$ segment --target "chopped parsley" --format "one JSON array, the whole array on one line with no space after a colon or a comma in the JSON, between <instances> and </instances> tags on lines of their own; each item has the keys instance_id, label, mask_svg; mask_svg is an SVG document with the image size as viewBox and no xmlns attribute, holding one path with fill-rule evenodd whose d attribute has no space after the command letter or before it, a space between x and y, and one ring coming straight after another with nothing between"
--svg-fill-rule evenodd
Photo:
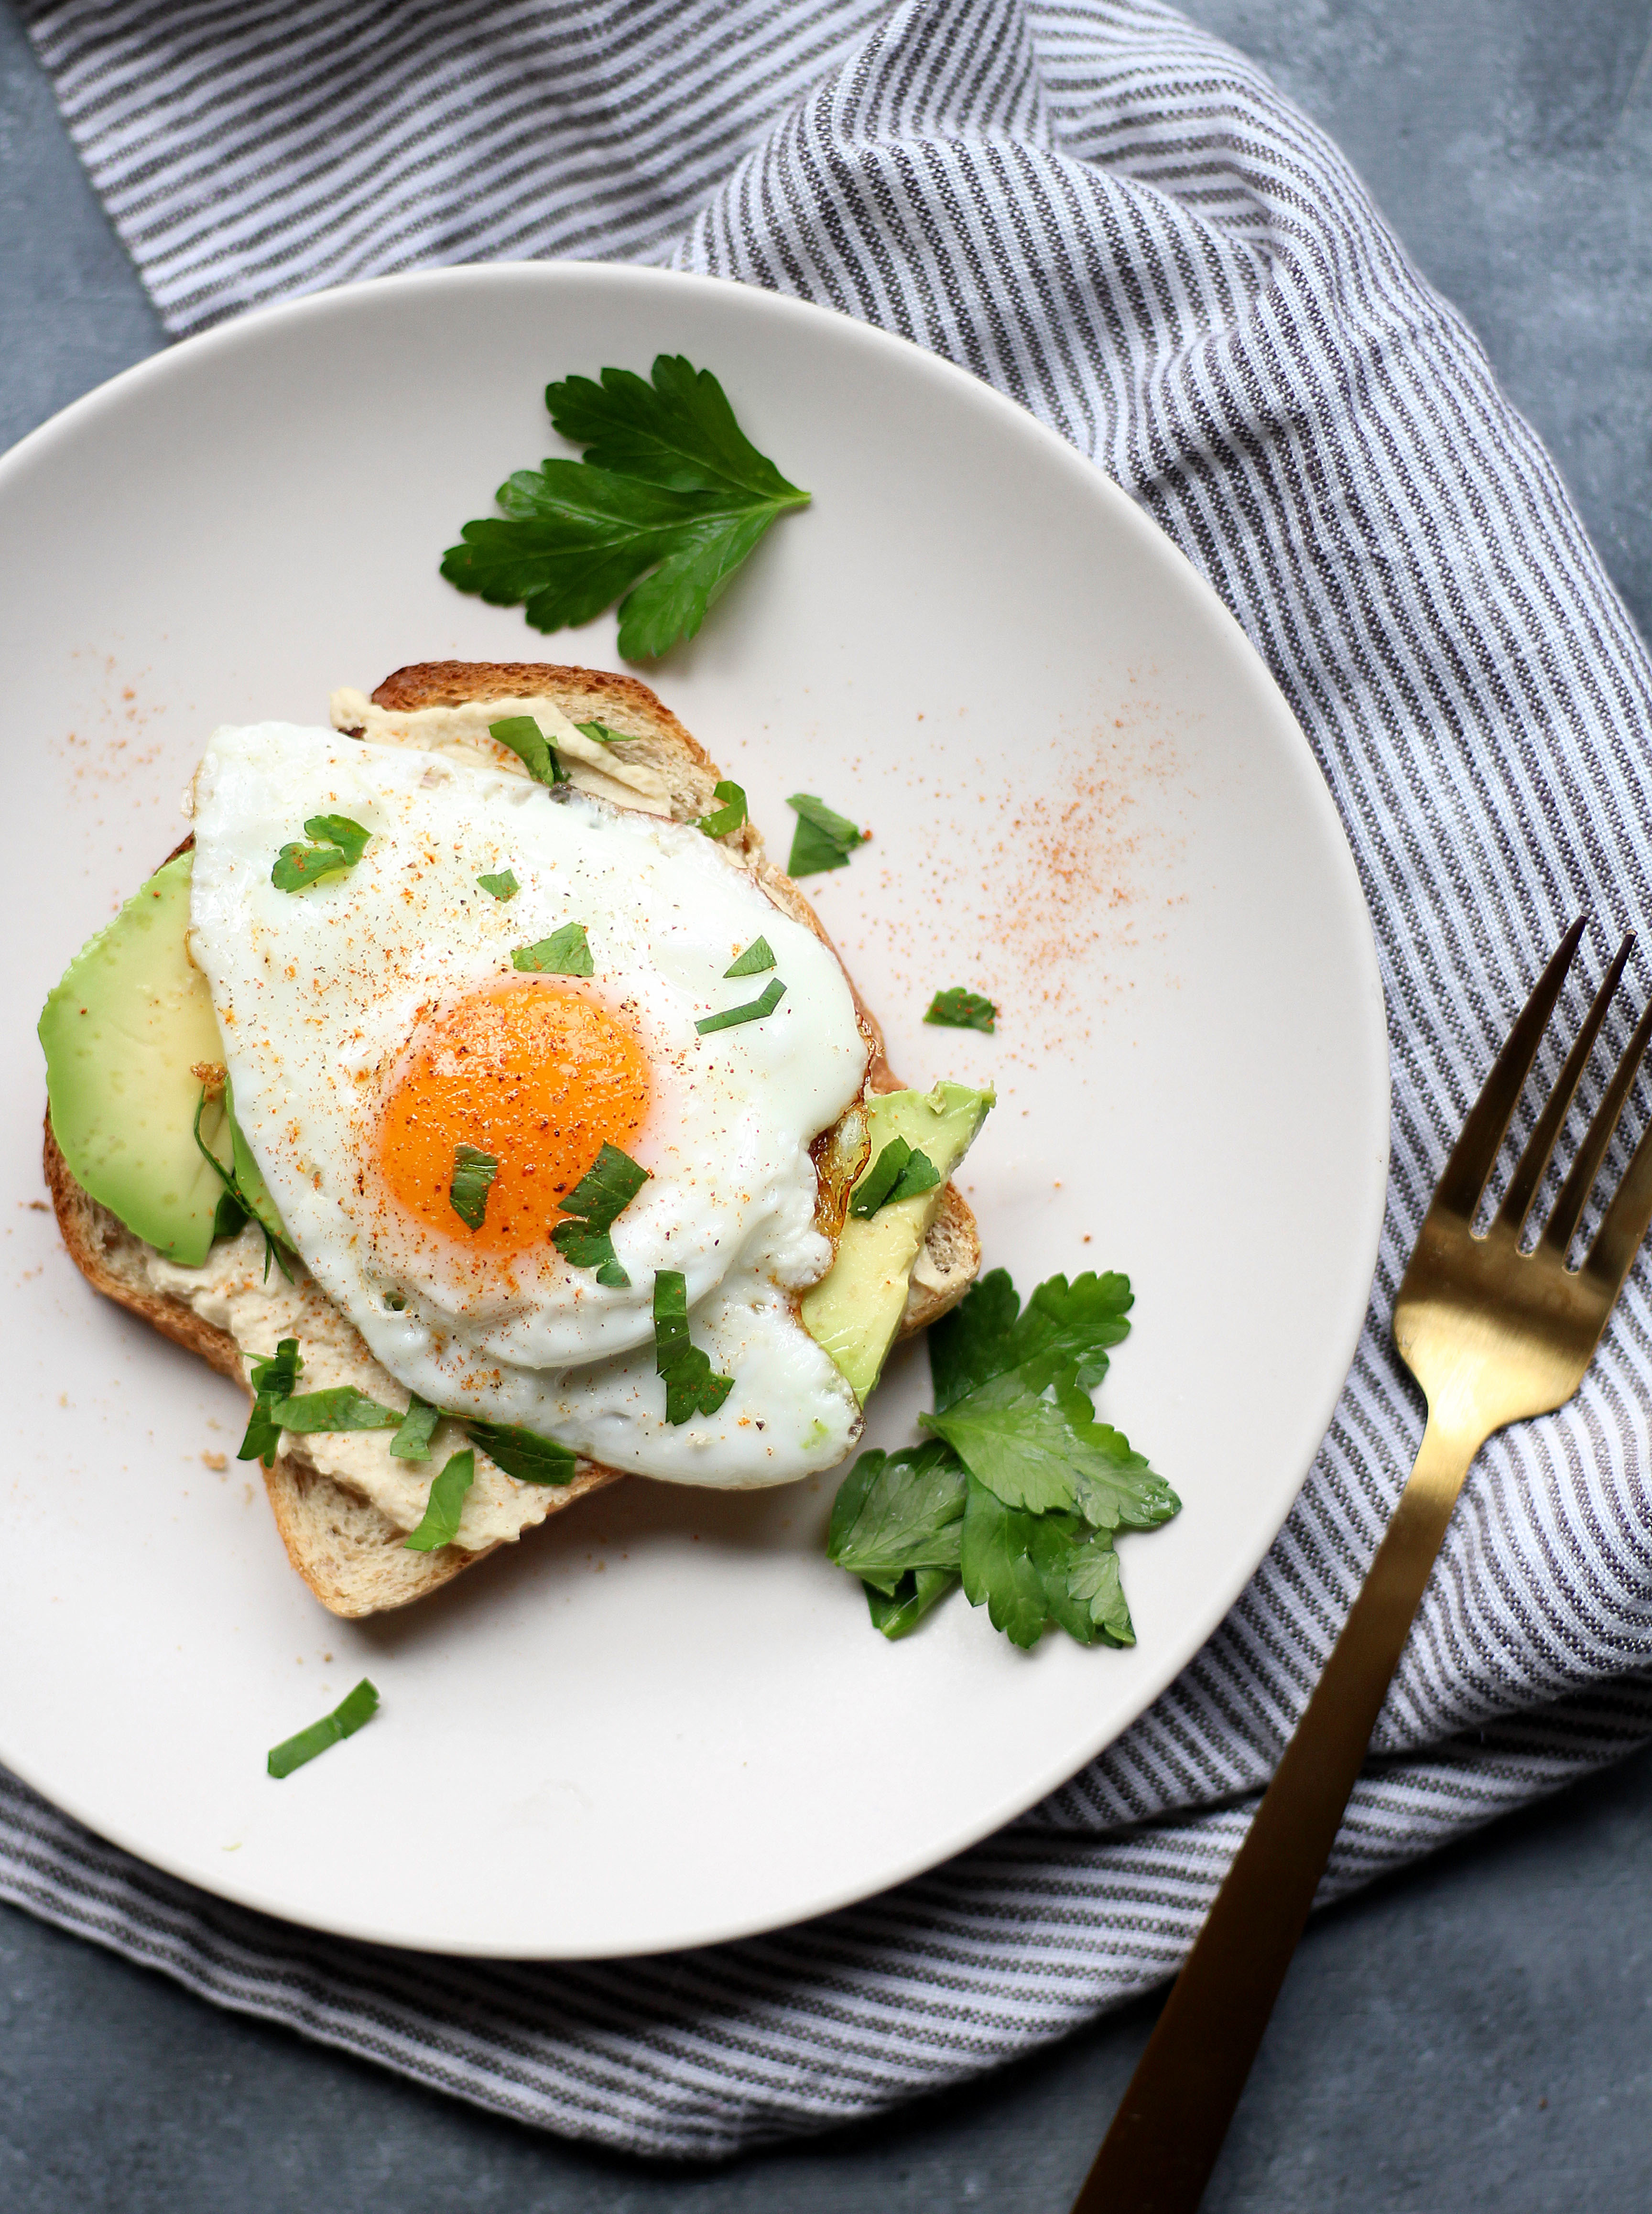
<instances>
[{"instance_id":1,"label":"chopped parsley","mask_svg":"<svg viewBox=\"0 0 1652 2214\"><path fill-rule=\"evenodd\" d=\"M512 951L512 965L517 971L590 976L595 973L585 925L573 921L563 926L543 940Z\"/></svg>"},{"instance_id":2,"label":"chopped parsley","mask_svg":"<svg viewBox=\"0 0 1652 2214\"><path fill-rule=\"evenodd\" d=\"M497 492L501 516L467 523L440 564L446 580L494 605L522 604L527 623L543 633L589 622L619 598L619 651L628 659L653 657L697 632L712 604L780 514L810 499L745 439L717 378L682 358L661 354L652 364L652 382L631 371L604 367L599 382L578 376L550 384L545 396L554 428L585 451L582 461L553 459L512 474Z\"/></svg>"},{"instance_id":3,"label":"chopped parsley","mask_svg":"<svg viewBox=\"0 0 1652 2214\"><path fill-rule=\"evenodd\" d=\"M914 1197L936 1187L941 1181L940 1173L926 1154L899 1135L888 1141L855 1186L849 1204L849 1214L859 1219L870 1219L887 1205Z\"/></svg>"},{"instance_id":4,"label":"chopped parsley","mask_svg":"<svg viewBox=\"0 0 1652 2214\"><path fill-rule=\"evenodd\" d=\"M855 847L866 841L870 835L812 795L796 793L786 801L798 816L786 866L788 875L796 878L844 867Z\"/></svg>"},{"instance_id":5,"label":"chopped parsley","mask_svg":"<svg viewBox=\"0 0 1652 2214\"><path fill-rule=\"evenodd\" d=\"M456 1148L450 1194L451 1207L473 1232L480 1229L484 1222L489 1190L499 1166L497 1158L462 1142Z\"/></svg>"},{"instance_id":6,"label":"chopped parsley","mask_svg":"<svg viewBox=\"0 0 1652 2214\"><path fill-rule=\"evenodd\" d=\"M952 1027L974 1029L990 1035L995 1031L996 1006L990 1000L965 988L957 987L937 992L923 1018L926 1023Z\"/></svg>"},{"instance_id":7,"label":"chopped parsley","mask_svg":"<svg viewBox=\"0 0 1652 2214\"><path fill-rule=\"evenodd\" d=\"M935 1411L920 1418L933 1440L913 1453L862 1455L838 1492L828 1538L828 1556L863 1580L874 1623L887 1636L904 1636L957 1581L1011 1642L1030 1648L1052 1623L1083 1643L1135 1642L1114 1545L1118 1530L1155 1528L1178 1511L1178 1497L1118 1430L1098 1419L1089 1394L1107 1373L1109 1350L1129 1333L1129 1281L1120 1275L1054 1277L1037 1287L1023 1310L1006 1271L985 1276L952 1313L932 1327L929 1340Z\"/></svg>"},{"instance_id":8,"label":"chopped parsley","mask_svg":"<svg viewBox=\"0 0 1652 2214\"><path fill-rule=\"evenodd\" d=\"M254 1403L237 1459L259 1461L266 1468L272 1465L278 1446L281 1425L272 1419L272 1409L292 1394L302 1364L296 1338L279 1340L275 1355L253 1360L248 1376L254 1395Z\"/></svg>"},{"instance_id":9,"label":"chopped parsley","mask_svg":"<svg viewBox=\"0 0 1652 2214\"><path fill-rule=\"evenodd\" d=\"M432 1481L422 1520L404 1541L404 1549L431 1552L454 1543L465 1500L475 1477L475 1454L468 1446L452 1455Z\"/></svg>"},{"instance_id":10,"label":"chopped parsley","mask_svg":"<svg viewBox=\"0 0 1652 2214\"><path fill-rule=\"evenodd\" d=\"M248 1201L232 1169L227 1169L204 1141L200 1127L207 1100L207 1090L204 1085L193 1125L195 1145L223 1186L214 1216L213 1238L235 1234L248 1219L257 1221L265 1243L264 1275L266 1280L272 1257L286 1281L293 1281L286 1255L264 1220Z\"/></svg>"},{"instance_id":11,"label":"chopped parsley","mask_svg":"<svg viewBox=\"0 0 1652 2214\"><path fill-rule=\"evenodd\" d=\"M786 987L777 978L771 981L758 999L698 1019L695 1025L697 1031L704 1035L762 1018L772 1013L784 997Z\"/></svg>"},{"instance_id":12,"label":"chopped parsley","mask_svg":"<svg viewBox=\"0 0 1652 2214\"><path fill-rule=\"evenodd\" d=\"M507 902L516 895L520 887L512 870L507 868L501 872L480 874L476 880L479 885L500 902Z\"/></svg>"},{"instance_id":13,"label":"chopped parsley","mask_svg":"<svg viewBox=\"0 0 1652 2214\"><path fill-rule=\"evenodd\" d=\"M371 834L349 817L331 814L310 817L304 824L305 835L313 841L308 847L293 841L282 847L272 869L271 880L275 888L291 894L299 891L324 877L347 871L359 860Z\"/></svg>"},{"instance_id":14,"label":"chopped parsley","mask_svg":"<svg viewBox=\"0 0 1652 2214\"><path fill-rule=\"evenodd\" d=\"M278 1429L298 1434L328 1434L399 1428L402 1417L394 1411L347 1385L278 1400L271 1407L270 1418Z\"/></svg>"},{"instance_id":15,"label":"chopped parsley","mask_svg":"<svg viewBox=\"0 0 1652 2214\"><path fill-rule=\"evenodd\" d=\"M379 1711L379 1696L370 1680L364 1678L329 1715L271 1749L266 1757L267 1774L281 1780L329 1747L357 1732Z\"/></svg>"},{"instance_id":16,"label":"chopped parsley","mask_svg":"<svg viewBox=\"0 0 1652 2214\"><path fill-rule=\"evenodd\" d=\"M389 1446L392 1457L416 1462L428 1458L431 1441L436 1427L441 1418L440 1410L413 1394Z\"/></svg>"},{"instance_id":17,"label":"chopped parsley","mask_svg":"<svg viewBox=\"0 0 1652 2214\"><path fill-rule=\"evenodd\" d=\"M666 1385L666 1421L674 1425L684 1424L696 1413L710 1416L720 1408L732 1387L732 1378L713 1374L708 1354L692 1344L688 1320L685 1278L681 1271L660 1270L655 1277L653 1296L657 1371Z\"/></svg>"},{"instance_id":18,"label":"chopped parsley","mask_svg":"<svg viewBox=\"0 0 1652 2214\"><path fill-rule=\"evenodd\" d=\"M594 1269L598 1282L613 1288L628 1285L631 1280L617 1259L609 1232L614 1221L649 1179L651 1174L621 1149L604 1141L595 1163L559 1206L562 1213L574 1219L558 1224L552 1233L553 1243L573 1267Z\"/></svg>"},{"instance_id":19,"label":"chopped parsley","mask_svg":"<svg viewBox=\"0 0 1652 2214\"><path fill-rule=\"evenodd\" d=\"M714 796L725 804L698 819L698 827L707 837L720 838L739 829L748 819L746 794L742 787L729 780L714 785Z\"/></svg>"},{"instance_id":20,"label":"chopped parsley","mask_svg":"<svg viewBox=\"0 0 1652 2214\"><path fill-rule=\"evenodd\" d=\"M554 748L545 737L536 720L529 715L505 718L489 725L489 733L496 741L517 755L534 781L551 787L566 782L568 778Z\"/></svg>"},{"instance_id":21,"label":"chopped parsley","mask_svg":"<svg viewBox=\"0 0 1652 2214\"><path fill-rule=\"evenodd\" d=\"M775 967L775 957L766 939L760 936L739 955L724 973L725 979L732 979L765 972Z\"/></svg>"},{"instance_id":22,"label":"chopped parsley","mask_svg":"<svg viewBox=\"0 0 1652 2214\"><path fill-rule=\"evenodd\" d=\"M329 843L342 853L348 865L353 865L361 857L371 835L364 827L350 818L336 814L327 814L309 818L303 825L306 836L319 843Z\"/></svg>"},{"instance_id":23,"label":"chopped parsley","mask_svg":"<svg viewBox=\"0 0 1652 2214\"><path fill-rule=\"evenodd\" d=\"M466 1434L505 1473L520 1482L542 1485L565 1486L575 1474L576 1455L567 1447L525 1429L468 1420L465 1423Z\"/></svg>"}]
</instances>

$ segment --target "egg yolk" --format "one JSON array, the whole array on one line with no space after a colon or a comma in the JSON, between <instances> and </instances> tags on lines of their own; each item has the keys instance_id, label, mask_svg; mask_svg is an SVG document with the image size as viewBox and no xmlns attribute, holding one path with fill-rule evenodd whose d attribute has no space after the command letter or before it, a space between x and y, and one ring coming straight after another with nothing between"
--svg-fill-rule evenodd
<instances>
[{"instance_id":1,"label":"egg yolk","mask_svg":"<svg viewBox=\"0 0 1652 2214\"><path fill-rule=\"evenodd\" d=\"M382 1119L379 1142L382 1175L395 1197L422 1225L482 1249L512 1253L546 1245L564 1215L558 1205L596 1161L604 1141L627 1150L646 1117L652 1092L647 1059L636 1036L611 1008L566 988L527 982L473 993L435 1018L391 1094ZM487 1154L498 1163L480 1226L472 1231L453 1206L451 1196L457 1152L462 1145Z\"/></svg>"}]
</instances>

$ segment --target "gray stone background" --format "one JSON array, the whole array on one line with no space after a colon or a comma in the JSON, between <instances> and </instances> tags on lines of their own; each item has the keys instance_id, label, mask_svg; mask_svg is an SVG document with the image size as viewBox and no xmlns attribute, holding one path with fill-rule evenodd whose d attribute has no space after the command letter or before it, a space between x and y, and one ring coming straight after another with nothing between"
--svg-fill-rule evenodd
<instances>
[{"instance_id":1,"label":"gray stone background","mask_svg":"<svg viewBox=\"0 0 1652 2214\"><path fill-rule=\"evenodd\" d=\"M596 2155L488 2118L278 2031L218 2013L151 1974L0 1908L0 2209L6 2214L108 2209L121 2214L280 2214L325 2205L337 2214L419 2214L455 2206L524 2214L788 2214L989 2207L1006 2214L1063 2214L1151 2027L1152 2003L1115 2015L1040 2058L873 2125L709 2169L679 2169ZM1652 2206L1652 1753L1320 1917L1305 1942L1207 2204L1211 2214L1615 2213ZM1343 147L1419 265L1477 328L1506 388L1546 440L1642 628L1652 622L1652 0L1191 0L1189 13L1258 60ZM164 340L158 321L87 184L12 10L0 3L0 447Z\"/></svg>"}]
</instances>

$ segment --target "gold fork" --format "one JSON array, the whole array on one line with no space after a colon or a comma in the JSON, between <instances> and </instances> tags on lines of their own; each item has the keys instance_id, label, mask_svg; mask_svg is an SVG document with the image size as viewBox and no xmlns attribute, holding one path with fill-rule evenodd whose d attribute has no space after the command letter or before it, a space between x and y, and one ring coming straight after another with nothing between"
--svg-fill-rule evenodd
<instances>
[{"instance_id":1,"label":"gold fork","mask_svg":"<svg viewBox=\"0 0 1652 2214\"><path fill-rule=\"evenodd\" d=\"M1614 958L1486 1232L1476 1235L1473 1221L1585 925L1580 917L1550 961L1497 1058L1447 1162L1396 1299L1392 1330L1400 1355L1427 1396L1428 1423L1412 1472L1331 1656L1175 1985L1072 2214L1194 2214L1212 2171L1306 1921L1389 1685L1467 1471L1481 1445L1504 1425L1558 1409L1576 1391L1652 1216L1652 1129L1643 1137L1580 1268L1567 1267L1568 1251L1652 1032L1652 1006L1640 1018L1535 1247L1521 1251L1524 1226L1633 944L1626 938Z\"/></svg>"}]
</instances>

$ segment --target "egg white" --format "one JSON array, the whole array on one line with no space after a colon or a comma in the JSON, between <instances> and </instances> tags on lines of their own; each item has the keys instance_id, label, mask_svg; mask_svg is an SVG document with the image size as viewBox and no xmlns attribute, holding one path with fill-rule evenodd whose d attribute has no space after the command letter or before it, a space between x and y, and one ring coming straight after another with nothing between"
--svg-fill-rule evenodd
<instances>
[{"instance_id":1,"label":"egg white","mask_svg":"<svg viewBox=\"0 0 1652 2214\"><path fill-rule=\"evenodd\" d=\"M535 1430L604 1463L682 1482L742 1484L782 1481L835 1464L852 1444L860 1417L849 1387L798 1322L791 1298L829 1265L830 1246L814 1226L816 1179L808 1147L861 1092L868 1055L841 968L814 934L774 907L751 875L696 829L434 755L272 723L215 732L195 780L191 954L210 983L240 1120L298 1253L393 1376L435 1404ZM632 1151L652 1176L610 1233L631 1285L609 1289L554 1251L486 1257L373 1201L378 1121L396 1070L432 1013L477 988L514 979L510 954L573 920L586 926L596 975L580 988L621 1009L647 1052L656 1097ZM669 1426L653 1360L652 1282L660 1268L683 1272L693 1336L735 1386L718 1415ZM270 867L309 816L349 815L372 834L355 866L294 895L274 889ZM768 978L725 979L731 959L760 934L774 949L786 997L766 1018L701 1037L695 1018L756 995ZM478 887L478 875L511 868L521 889L505 902Z\"/></svg>"}]
</instances>

